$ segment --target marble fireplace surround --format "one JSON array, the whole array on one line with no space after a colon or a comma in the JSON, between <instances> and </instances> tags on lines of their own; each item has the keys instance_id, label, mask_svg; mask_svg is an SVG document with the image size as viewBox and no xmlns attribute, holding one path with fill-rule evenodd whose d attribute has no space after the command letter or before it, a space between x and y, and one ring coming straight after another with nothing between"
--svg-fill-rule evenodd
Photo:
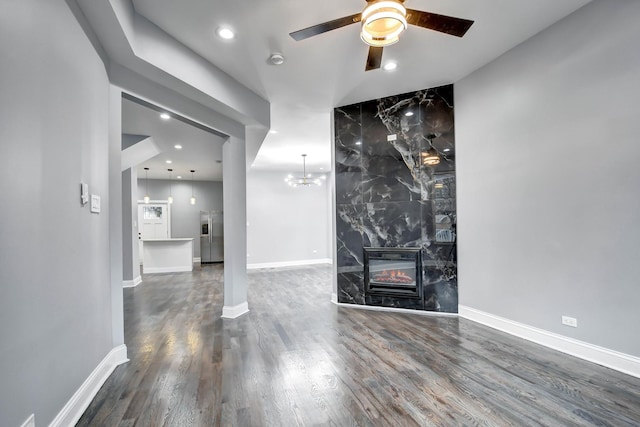
<instances>
[{"instance_id":1,"label":"marble fireplace surround","mask_svg":"<svg viewBox=\"0 0 640 427\"><path fill-rule=\"evenodd\" d=\"M336 108L334 112L335 142L335 162L337 303L449 313L457 313L458 305L457 282L455 152L453 85L447 85ZM422 286L419 298L409 298L386 295L374 295L365 292L364 247L397 248L419 247L422 253ZM423 166L419 154L429 149L429 139L438 151L442 160L438 166Z\"/></svg>"}]
</instances>

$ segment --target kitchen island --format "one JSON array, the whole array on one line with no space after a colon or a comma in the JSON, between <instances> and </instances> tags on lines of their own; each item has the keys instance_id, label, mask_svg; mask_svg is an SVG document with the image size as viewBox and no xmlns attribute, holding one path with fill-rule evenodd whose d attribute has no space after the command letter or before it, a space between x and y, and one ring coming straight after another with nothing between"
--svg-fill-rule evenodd
<instances>
[{"instance_id":1,"label":"kitchen island","mask_svg":"<svg viewBox=\"0 0 640 427\"><path fill-rule=\"evenodd\" d=\"M168 238L166 239L143 239L143 274L154 273L181 272L193 271L193 257L194 249L193 238Z\"/></svg>"}]
</instances>

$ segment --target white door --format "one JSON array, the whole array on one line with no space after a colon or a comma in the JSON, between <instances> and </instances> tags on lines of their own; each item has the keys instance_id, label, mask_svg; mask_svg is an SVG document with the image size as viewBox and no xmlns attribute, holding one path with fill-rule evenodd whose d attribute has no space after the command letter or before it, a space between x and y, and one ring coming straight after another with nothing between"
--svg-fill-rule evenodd
<instances>
[{"instance_id":1,"label":"white door","mask_svg":"<svg viewBox=\"0 0 640 427\"><path fill-rule=\"evenodd\" d=\"M143 253L142 240L147 239L158 239L170 237L169 228L169 215L167 203L151 203L147 204L143 203L138 203L138 223L139 245L139 251L141 262L143 262L142 255Z\"/></svg>"}]
</instances>

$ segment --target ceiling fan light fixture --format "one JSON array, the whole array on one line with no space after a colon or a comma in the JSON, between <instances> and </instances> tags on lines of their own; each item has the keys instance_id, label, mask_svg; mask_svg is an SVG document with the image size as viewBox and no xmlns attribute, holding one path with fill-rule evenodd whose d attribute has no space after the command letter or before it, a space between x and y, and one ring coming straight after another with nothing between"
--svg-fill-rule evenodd
<instances>
[{"instance_id":1,"label":"ceiling fan light fixture","mask_svg":"<svg viewBox=\"0 0 640 427\"><path fill-rule=\"evenodd\" d=\"M361 14L361 39L367 44L371 46L378 47L388 46L395 43L399 40L399 35L407 28L406 13L405 7L398 1L385 0L370 2Z\"/></svg>"},{"instance_id":2,"label":"ceiling fan light fixture","mask_svg":"<svg viewBox=\"0 0 640 427\"><path fill-rule=\"evenodd\" d=\"M422 159L422 163L427 166L434 166L439 164L441 159L439 154L436 149L432 146L425 152L421 153Z\"/></svg>"}]
</instances>

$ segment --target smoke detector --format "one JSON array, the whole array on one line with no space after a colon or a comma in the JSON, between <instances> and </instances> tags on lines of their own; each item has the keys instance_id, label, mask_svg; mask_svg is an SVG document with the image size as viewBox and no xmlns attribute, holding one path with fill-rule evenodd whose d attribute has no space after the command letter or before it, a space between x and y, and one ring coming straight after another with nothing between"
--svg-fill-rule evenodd
<instances>
[{"instance_id":1,"label":"smoke detector","mask_svg":"<svg viewBox=\"0 0 640 427\"><path fill-rule=\"evenodd\" d=\"M283 55L279 53L272 53L269 58L269 62L274 65L279 65L283 64L285 59Z\"/></svg>"}]
</instances>

